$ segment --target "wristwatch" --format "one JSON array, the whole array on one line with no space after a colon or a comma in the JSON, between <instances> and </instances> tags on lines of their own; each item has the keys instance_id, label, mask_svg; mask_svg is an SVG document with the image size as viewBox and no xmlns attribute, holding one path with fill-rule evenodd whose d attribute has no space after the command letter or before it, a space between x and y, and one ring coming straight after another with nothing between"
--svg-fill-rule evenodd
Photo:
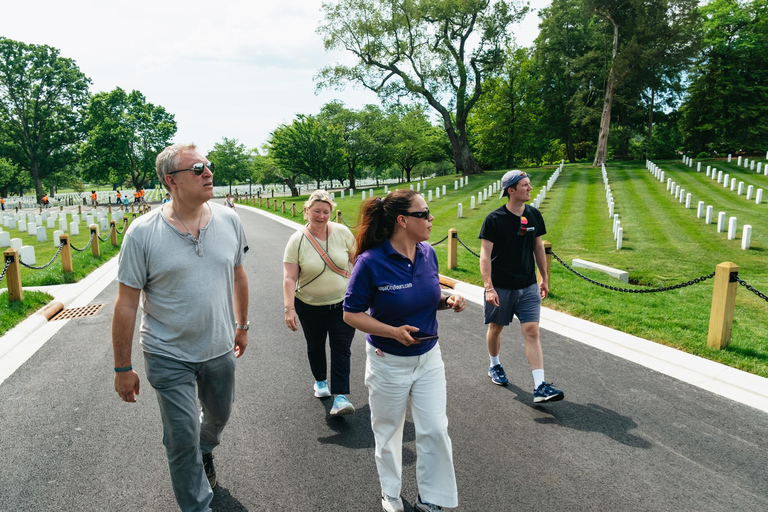
<instances>
[{"instance_id":1,"label":"wristwatch","mask_svg":"<svg viewBox=\"0 0 768 512\"><path fill-rule=\"evenodd\" d=\"M245 331L249 330L250 322L251 321L247 321L246 324L237 324L236 322L236 329L241 330L245 330Z\"/></svg>"}]
</instances>

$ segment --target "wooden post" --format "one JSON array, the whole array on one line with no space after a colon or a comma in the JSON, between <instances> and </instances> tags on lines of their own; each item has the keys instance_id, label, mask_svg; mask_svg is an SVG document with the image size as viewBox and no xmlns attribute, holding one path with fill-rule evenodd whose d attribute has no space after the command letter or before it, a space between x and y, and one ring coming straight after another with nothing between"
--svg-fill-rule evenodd
<instances>
[{"instance_id":1,"label":"wooden post","mask_svg":"<svg viewBox=\"0 0 768 512\"><path fill-rule=\"evenodd\" d=\"M260 196L258 197L259 207L262 207L262 197Z\"/></svg>"},{"instance_id":2,"label":"wooden post","mask_svg":"<svg viewBox=\"0 0 768 512\"><path fill-rule=\"evenodd\" d=\"M296 211L296 203L294 202L292 202L291 210L292 212L292 217L295 217L297 212Z\"/></svg>"},{"instance_id":3,"label":"wooden post","mask_svg":"<svg viewBox=\"0 0 768 512\"><path fill-rule=\"evenodd\" d=\"M100 250L99 243L100 241L98 237L98 227L94 224L92 224L89 229L91 238L92 237L91 241L92 255L95 257L100 257Z\"/></svg>"},{"instance_id":4,"label":"wooden post","mask_svg":"<svg viewBox=\"0 0 768 512\"><path fill-rule=\"evenodd\" d=\"M269 209L270 207L270 199L271 198L267 197L266 202L266 208Z\"/></svg>"},{"instance_id":5,"label":"wooden post","mask_svg":"<svg viewBox=\"0 0 768 512\"><path fill-rule=\"evenodd\" d=\"M113 246L117 246L117 240L116 223L114 220L110 220L110 228L111 242Z\"/></svg>"},{"instance_id":6,"label":"wooden post","mask_svg":"<svg viewBox=\"0 0 768 512\"><path fill-rule=\"evenodd\" d=\"M286 210L286 203L284 199L282 202L281 208L282 206L282 213L284 214Z\"/></svg>"},{"instance_id":7,"label":"wooden post","mask_svg":"<svg viewBox=\"0 0 768 512\"><path fill-rule=\"evenodd\" d=\"M448 232L448 238L447 240L448 244L447 265L448 269L453 269L457 268L457 241L458 237L456 228L451 228Z\"/></svg>"},{"instance_id":8,"label":"wooden post","mask_svg":"<svg viewBox=\"0 0 768 512\"><path fill-rule=\"evenodd\" d=\"M108 213L111 214L112 212L111 201L108 205Z\"/></svg>"},{"instance_id":9,"label":"wooden post","mask_svg":"<svg viewBox=\"0 0 768 512\"><path fill-rule=\"evenodd\" d=\"M60 241L62 249L61 251L62 267L62 273L69 273L73 272L72 256L70 243L69 242L69 235L65 233L65 234L60 235Z\"/></svg>"},{"instance_id":10,"label":"wooden post","mask_svg":"<svg viewBox=\"0 0 768 512\"><path fill-rule=\"evenodd\" d=\"M78 205L78 215L82 215L82 206L80 205Z\"/></svg>"},{"instance_id":11,"label":"wooden post","mask_svg":"<svg viewBox=\"0 0 768 512\"><path fill-rule=\"evenodd\" d=\"M716 268L707 344L709 348L722 349L728 346L730 341L734 314L736 293L738 286L737 282L739 266L731 262L722 262Z\"/></svg>"},{"instance_id":12,"label":"wooden post","mask_svg":"<svg viewBox=\"0 0 768 512\"><path fill-rule=\"evenodd\" d=\"M9 302L18 302L23 301L23 290L21 284L21 280L19 259L18 250L10 248L4 252L5 258L5 263L10 263L7 269L5 277L7 281L8 293Z\"/></svg>"},{"instance_id":13,"label":"wooden post","mask_svg":"<svg viewBox=\"0 0 768 512\"><path fill-rule=\"evenodd\" d=\"M339 210L337 210L336 218L336 222L338 223L342 223L342 212Z\"/></svg>"}]
</instances>

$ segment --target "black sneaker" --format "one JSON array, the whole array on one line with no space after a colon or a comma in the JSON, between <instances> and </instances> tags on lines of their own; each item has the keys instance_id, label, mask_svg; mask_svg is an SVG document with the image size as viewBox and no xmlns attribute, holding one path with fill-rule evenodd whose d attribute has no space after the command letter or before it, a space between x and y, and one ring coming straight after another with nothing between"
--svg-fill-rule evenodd
<instances>
[{"instance_id":1,"label":"black sneaker","mask_svg":"<svg viewBox=\"0 0 768 512\"><path fill-rule=\"evenodd\" d=\"M558 401L564 399L564 394L563 392L552 387L551 383L543 382L534 392L534 402L537 403L554 401Z\"/></svg>"},{"instance_id":2,"label":"black sneaker","mask_svg":"<svg viewBox=\"0 0 768 512\"><path fill-rule=\"evenodd\" d=\"M215 468L213 462L213 456L211 452L207 454L203 454L202 458L204 466L205 473L210 485L211 489L212 489L217 485Z\"/></svg>"}]
</instances>

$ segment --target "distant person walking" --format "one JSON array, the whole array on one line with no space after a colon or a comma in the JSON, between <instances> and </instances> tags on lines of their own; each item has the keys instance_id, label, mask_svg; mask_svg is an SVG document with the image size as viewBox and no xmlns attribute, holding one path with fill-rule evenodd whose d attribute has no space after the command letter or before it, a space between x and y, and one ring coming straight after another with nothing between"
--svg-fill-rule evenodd
<instances>
[{"instance_id":1,"label":"distant person walking","mask_svg":"<svg viewBox=\"0 0 768 512\"><path fill-rule=\"evenodd\" d=\"M122 205L121 196L121 194L119 190L117 190L116 193L116 205Z\"/></svg>"},{"instance_id":2,"label":"distant person walking","mask_svg":"<svg viewBox=\"0 0 768 512\"><path fill-rule=\"evenodd\" d=\"M2 211L5 211L5 202L4 198L0 198L0 207Z\"/></svg>"},{"instance_id":3,"label":"distant person walking","mask_svg":"<svg viewBox=\"0 0 768 512\"><path fill-rule=\"evenodd\" d=\"M310 195L304 205L304 219L308 221L306 226L291 236L285 249L283 259L284 275L283 288L286 326L293 331L297 331L299 319L306 340L309 363L314 379L313 391L317 398L335 396L330 415L354 414L355 409L346 396L350 393L350 370L351 346L355 329L344 322L342 306L354 260L355 240L349 229L341 224L328 222L335 205L327 191L317 190ZM330 390L327 378L326 338L330 347L331 367Z\"/></svg>"},{"instance_id":4,"label":"distant person walking","mask_svg":"<svg viewBox=\"0 0 768 512\"><path fill-rule=\"evenodd\" d=\"M547 233L543 218L538 209L526 204L530 199L530 177L524 172L514 170L503 174L501 198L508 197L507 202L489 214L482 225L479 236L481 240L480 269L485 288L484 317L488 326L486 338L490 361L488 375L495 384L507 386L508 380L499 358L502 331L512 320L514 314L520 321L525 344L525 351L533 376L534 384L533 401L537 403L562 400L565 394L544 381L543 355L539 335L541 300L547 296L549 291L549 278L544 247L540 237ZM534 263L538 267L541 277L541 283L537 285Z\"/></svg>"},{"instance_id":5,"label":"distant person walking","mask_svg":"<svg viewBox=\"0 0 768 512\"><path fill-rule=\"evenodd\" d=\"M175 497L182 511L209 511L216 479L212 450L219 444L222 432L229 419L234 398L234 375L237 357L242 356L248 344L248 281L242 265L248 248L240 218L229 210L213 202L212 172L206 159L191 145L173 145L162 151L156 159L156 174L175 200L132 222L126 233L120 253L118 276L119 287L112 322L116 393L126 402L136 402L139 391L139 375L132 369L131 351L137 307L142 309L140 344L143 350L147 379L156 391L163 425L163 438ZM130 463L128 454L121 464Z\"/></svg>"},{"instance_id":6,"label":"distant person walking","mask_svg":"<svg viewBox=\"0 0 768 512\"><path fill-rule=\"evenodd\" d=\"M91 194L91 203L94 208L98 206L97 195L96 191L94 189Z\"/></svg>"},{"instance_id":7,"label":"distant person walking","mask_svg":"<svg viewBox=\"0 0 768 512\"><path fill-rule=\"evenodd\" d=\"M232 209L235 209L235 205L232 198L230 194L226 194L225 203L226 206Z\"/></svg>"},{"instance_id":8,"label":"distant person walking","mask_svg":"<svg viewBox=\"0 0 768 512\"><path fill-rule=\"evenodd\" d=\"M428 242L433 218L423 197L414 190L398 190L382 198L374 197L363 204L357 230L357 258L344 303L344 320L352 326L367 333L365 383L368 388L372 430L375 437L375 458L381 485L381 506L387 512L403 512L404 506L400 495L402 482L402 438L407 405L410 399L416 437L416 474L419 494L414 505L415 511L435 511L458 506L458 495L452 453L452 445L447 430L445 369L437 339L437 310L452 309L460 313L465 307L465 300L459 295L443 295L439 284L437 256Z\"/></svg>"}]
</instances>

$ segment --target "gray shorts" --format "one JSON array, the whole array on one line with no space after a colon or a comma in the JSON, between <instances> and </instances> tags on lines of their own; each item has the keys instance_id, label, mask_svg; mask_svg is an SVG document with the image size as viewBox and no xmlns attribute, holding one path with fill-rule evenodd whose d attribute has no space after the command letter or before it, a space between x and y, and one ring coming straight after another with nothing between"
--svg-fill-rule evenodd
<instances>
[{"instance_id":1,"label":"gray shorts","mask_svg":"<svg viewBox=\"0 0 768 512\"><path fill-rule=\"evenodd\" d=\"M535 283L525 288L516 290L494 288L499 298L500 305L497 307L486 301L484 303L484 324L492 323L503 326L507 326L512 320L514 315L517 316L521 324L531 322L540 322L540 312L541 298L539 284Z\"/></svg>"}]
</instances>

